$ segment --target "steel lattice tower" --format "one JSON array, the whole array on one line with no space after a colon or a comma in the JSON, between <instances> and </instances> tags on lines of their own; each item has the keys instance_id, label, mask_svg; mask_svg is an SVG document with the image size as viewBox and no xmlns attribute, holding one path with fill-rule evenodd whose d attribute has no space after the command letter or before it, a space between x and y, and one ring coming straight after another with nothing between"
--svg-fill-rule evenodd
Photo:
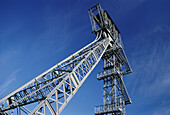
<instances>
[{"instance_id":1,"label":"steel lattice tower","mask_svg":"<svg viewBox=\"0 0 170 115\"><path fill-rule=\"evenodd\" d=\"M92 30L96 35L96 39L91 43L57 64L22 86L1 99L0 100L0 115L21 115L25 114L32 115L45 115L50 114L55 115L59 115L64 108L71 99L75 94L102 58L104 61L104 72L98 74L98 80L104 80L103 105L95 108L95 115L102 115L110 113L114 115L125 114L125 105L131 103L128 93L125 86L123 82L123 75L127 74L131 72L131 68L130 67L123 49L123 46L121 40L120 33L116 26L106 11L103 11L99 3L93 7L89 9L89 13L92 26Z\"/></svg>"},{"instance_id":2,"label":"steel lattice tower","mask_svg":"<svg viewBox=\"0 0 170 115\"><path fill-rule=\"evenodd\" d=\"M100 3L89 9L89 11L92 27L93 32L98 32L96 31L104 30L102 35L103 39L107 38L110 34L113 40L110 44L109 46L104 53L102 57L102 58L104 62L104 71L99 73L97 76L98 81L99 80L103 80L103 105L95 107L95 115L109 115L107 114L116 115L125 115L125 105L127 104L131 104L131 100L126 89L125 85L123 81L123 75L127 74L132 72L129 64L124 51L120 33L118 29L111 18L108 13L101 8Z\"/></svg>"}]
</instances>

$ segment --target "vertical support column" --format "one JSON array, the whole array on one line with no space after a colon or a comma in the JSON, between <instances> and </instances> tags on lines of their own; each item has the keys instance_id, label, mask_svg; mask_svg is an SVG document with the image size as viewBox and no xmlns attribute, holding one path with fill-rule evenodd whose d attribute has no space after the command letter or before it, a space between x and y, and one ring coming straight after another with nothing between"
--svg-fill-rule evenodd
<instances>
[{"instance_id":1,"label":"vertical support column","mask_svg":"<svg viewBox=\"0 0 170 115\"><path fill-rule=\"evenodd\" d=\"M109 99L109 95L108 82L108 77L105 79L107 80L106 83L107 94L106 95L106 103L107 105L109 100L107 99Z\"/></svg>"},{"instance_id":2,"label":"vertical support column","mask_svg":"<svg viewBox=\"0 0 170 115\"><path fill-rule=\"evenodd\" d=\"M44 102L43 109L44 115L46 115L46 106Z\"/></svg>"},{"instance_id":3,"label":"vertical support column","mask_svg":"<svg viewBox=\"0 0 170 115\"><path fill-rule=\"evenodd\" d=\"M123 101L123 115L125 115L125 101Z\"/></svg>"},{"instance_id":4,"label":"vertical support column","mask_svg":"<svg viewBox=\"0 0 170 115\"><path fill-rule=\"evenodd\" d=\"M63 83L63 92L64 98L64 102L67 103L66 94L65 87L65 83Z\"/></svg>"},{"instance_id":5,"label":"vertical support column","mask_svg":"<svg viewBox=\"0 0 170 115\"><path fill-rule=\"evenodd\" d=\"M116 82L116 78L115 77L117 76L114 76L114 87L113 85L114 89L114 100L116 110L117 108L117 93L116 95L117 91L116 84L117 84Z\"/></svg>"},{"instance_id":6,"label":"vertical support column","mask_svg":"<svg viewBox=\"0 0 170 115\"><path fill-rule=\"evenodd\" d=\"M21 115L21 111L20 107L17 107L17 115Z\"/></svg>"},{"instance_id":7,"label":"vertical support column","mask_svg":"<svg viewBox=\"0 0 170 115\"><path fill-rule=\"evenodd\" d=\"M57 115L59 114L59 110L58 97L58 89L55 93L56 103L56 111Z\"/></svg>"},{"instance_id":8,"label":"vertical support column","mask_svg":"<svg viewBox=\"0 0 170 115\"><path fill-rule=\"evenodd\" d=\"M103 81L103 105L107 104L106 103L105 98L106 90L105 92L106 88L105 90L106 84L105 78Z\"/></svg>"},{"instance_id":9,"label":"vertical support column","mask_svg":"<svg viewBox=\"0 0 170 115\"><path fill-rule=\"evenodd\" d=\"M111 104L114 104L114 98L115 98L114 94L114 90L115 90L113 86L111 89ZM114 86L114 83L112 79L115 79L112 77L110 81L112 86L113 84Z\"/></svg>"}]
</instances>

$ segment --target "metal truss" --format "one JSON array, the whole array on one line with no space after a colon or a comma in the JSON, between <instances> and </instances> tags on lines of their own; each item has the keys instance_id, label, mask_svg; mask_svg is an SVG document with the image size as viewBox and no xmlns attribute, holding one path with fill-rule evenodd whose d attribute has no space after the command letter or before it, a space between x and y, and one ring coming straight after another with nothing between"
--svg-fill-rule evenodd
<instances>
[{"instance_id":1,"label":"metal truss","mask_svg":"<svg viewBox=\"0 0 170 115\"><path fill-rule=\"evenodd\" d=\"M125 105L131 103L131 101L125 86L122 76L131 72L131 69L123 49L123 45L121 40L120 33L116 26L106 11L101 8L100 3L89 9L89 13L92 26L92 30L96 35L96 39L91 43L70 56L46 71L30 81L11 93L1 99L0 100L0 115L20 115L24 114L33 115L45 115L50 114L55 115L59 115L67 104L75 94L101 59L105 60L104 61L104 72L98 74L98 80L103 80L104 82L103 105L96 107L95 112L96 115L101 115L109 113L116 113L112 115L116 115L120 113L124 113Z\"/></svg>"},{"instance_id":2,"label":"metal truss","mask_svg":"<svg viewBox=\"0 0 170 115\"><path fill-rule=\"evenodd\" d=\"M70 100L81 86L91 72L100 60L109 45L110 41L111 41L111 37L108 36L108 37L104 39L99 41L100 40L102 31L98 33L96 39L91 43L72 55L67 58L53 67L43 73L24 85L13 92L9 94L0 100L0 111L1 115L12 114L18 110L18 114L24 113L26 114L33 115L35 114L46 115L46 109L53 115L57 115L61 113L61 112ZM25 106L28 105L31 104L35 105L33 110L30 110ZM35 102L37 102L36 106Z\"/></svg>"},{"instance_id":3,"label":"metal truss","mask_svg":"<svg viewBox=\"0 0 170 115\"><path fill-rule=\"evenodd\" d=\"M99 80L103 80L103 105L97 106L95 108L95 115L106 115L110 114L115 115L125 115L125 105L130 104L131 104L131 100L128 93L123 80L123 76L125 73L127 74L126 70L127 71L129 72L130 70L122 67L126 65L125 62L120 63L120 62L119 58L114 54L118 51L115 50L112 54L107 51L105 53L102 58L103 58L104 62L104 71L99 73L97 76L98 81Z\"/></svg>"},{"instance_id":4,"label":"metal truss","mask_svg":"<svg viewBox=\"0 0 170 115\"><path fill-rule=\"evenodd\" d=\"M123 80L123 75L125 75L132 72L128 61L123 48L123 44L121 38L120 32L115 24L109 15L107 11L105 11L101 8L100 4L98 4L89 9L89 13L92 27L92 31L95 33L103 29L105 30L107 34L103 34L103 38L107 37L109 34L112 38L112 42L111 40L110 45L102 57L104 61L104 71L99 73L97 76L98 81L99 80L103 80L104 84L103 89L103 105L95 107L95 115L110 115L108 114L115 115L125 115L125 105L130 104L131 104L131 100L128 93L124 83Z\"/></svg>"}]
</instances>

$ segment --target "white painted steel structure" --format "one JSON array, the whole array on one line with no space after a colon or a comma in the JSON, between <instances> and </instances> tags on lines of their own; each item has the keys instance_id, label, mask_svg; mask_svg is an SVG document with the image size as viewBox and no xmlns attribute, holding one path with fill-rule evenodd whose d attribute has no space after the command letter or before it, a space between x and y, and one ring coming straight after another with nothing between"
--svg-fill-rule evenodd
<instances>
[{"instance_id":1,"label":"white painted steel structure","mask_svg":"<svg viewBox=\"0 0 170 115\"><path fill-rule=\"evenodd\" d=\"M64 108L71 99L75 94L92 71L101 59L107 52L113 48L118 48L122 47L121 42L117 42L117 40L122 40L117 36L113 36L112 32L113 33L117 33L117 29L113 30L101 24L101 23L109 18L104 19L103 17L108 16L101 8L99 4L89 9L90 19L91 17L92 29L97 36L95 40L91 43L78 51L64 60L54 66L40 75L30 81L11 93L1 99L0 100L0 115L19 115L23 114L34 115L47 115L45 114L59 115ZM94 8L97 8L94 10L98 10L98 14L102 14L105 13L105 16L101 17L100 18L90 10ZM124 92L123 92L128 99L127 91L123 83ZM112 28L117 28L112 22ZM104 79L100 76L98 76L98 79ZM120 77L122 84L122 78ZM100 20L103 19L103 21ZM125 58L127 57L122 57Z\"/></svg>"},{"instance_id":2,"label":"white painted steel structure","mask_svg":"<svg viewBox=\"0 0 170 115\"><path fill-rule=\"evenodd\" d=\"M95 115L125 115L125 105L130 104L131 104L131 100L128 93L123 80L123 75L125 75L132 72L128 61L123 48L123 44L121 38L120 32L107 12L108 11L104 11L101 7L99 3L90 9L89 9L89 12L92 26L92 30L96 33L101 30L105 31L105 33L103 33L103 39L107 38L109 36L113 37L112 38L112 42L111 40L110 44L104 53L102 57L102 58L104 62L104 71L99 73L97 76L98 81L99 80L103 80L103 105L97 106L95 108Z\"/></svg>"}]
</instances>

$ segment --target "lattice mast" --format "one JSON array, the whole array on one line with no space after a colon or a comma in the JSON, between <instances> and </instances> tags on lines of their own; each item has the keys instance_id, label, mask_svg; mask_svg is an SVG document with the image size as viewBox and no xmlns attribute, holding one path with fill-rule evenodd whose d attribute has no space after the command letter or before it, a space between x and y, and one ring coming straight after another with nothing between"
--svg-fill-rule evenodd
<instances>
[{"instance_id":1,"label":"lattice mast","mask_svg":"<svg viewBox=\"0 0 170 115\"><path fill-rule=\"evenodd\" d=\"M107 114L116 115L125 115L125 105L130 104L131 104L131 100L126 89L125 85L123 81L123 75L127 74L132 72L129 64L124 51L123 49L123 45L121 39L120 33L118 29L111 18L108 13L101 8L100 4L98 4L93 7L89 9L89 13L92 26L92 31L96 33L101 30L103 30L102 38L104 39L110 36L112 37L112 41L111 41L109 46L104 53L103 57L102 58L104 62L104 71L99 73L97 76L98 81L99 80L103 80L103 105L95 107L95 115L109 115Z\"/></svg>"}]
</instances>

